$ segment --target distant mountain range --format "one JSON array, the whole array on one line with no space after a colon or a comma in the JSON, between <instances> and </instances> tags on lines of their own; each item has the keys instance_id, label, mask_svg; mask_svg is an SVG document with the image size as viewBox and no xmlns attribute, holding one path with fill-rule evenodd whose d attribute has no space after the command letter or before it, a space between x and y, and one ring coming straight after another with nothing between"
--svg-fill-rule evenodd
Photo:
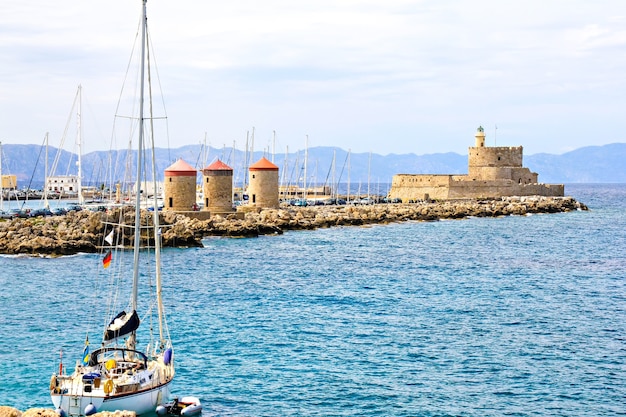
<instances>
[{"instance_id":1,"label":"distant mountain range","mask_svg":"<svg viewBox=\"0 0 626 417\"><path fill-rule=\"evenodd\" d=\"M351 153L336 147L315 147L308 150L307 183L330 184L336 182L367 185L369 177L370 186L390 183L394 174L467 174L467 156L454 153L441 153L424 155L408 154L394 154L384 155L364 153ZM544 183L626 183L626 143L615 143L602 146L589 146L559 155L541 153L524 157L524 166L539 174L539 180ZM57 158L55 175L77 175L77 155L61 150L57 157L57 148L49 147L47 151L40 145L4 145L2 147L2 174L12 174L17 176L19 188L42 188L45 166L50 173ZM235 183L243 183L245 152L240 150L210 148L208 152L199 145L188 145L174 149L155 149L158 177L162 179L164 170L179 158L200 169L208 165L217 158L234 168ZM125 151L98 151L82 155L82 176L85 183L96 185L113 183L121 181L133 181L135 170L135 158L129 161L129 155L135 155ZM301 183L304 176L305 151L300 151L296 153L269 155L257 152L249 159L254 163L263 156L271 160L280 168L280 175L284 183ZM44 161L47 152L48 164Z\"/></svg>"}]
</instances>

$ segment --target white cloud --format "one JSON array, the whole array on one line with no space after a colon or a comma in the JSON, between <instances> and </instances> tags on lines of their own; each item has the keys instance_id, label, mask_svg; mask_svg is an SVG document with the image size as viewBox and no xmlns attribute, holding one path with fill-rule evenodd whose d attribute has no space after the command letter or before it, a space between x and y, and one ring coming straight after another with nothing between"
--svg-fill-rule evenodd
<instances>
[{"instance_id":1,"label":"white cloud","mask_svg":"<svg viewBox=\"0 0 626 417\"><path fill-rule=\"evenodd\" d=\"M169 116L170 146L197 142L206 133L217 147L236 139L242 147L246 132L255 126L258 135L269 137L275 129L281 146L302 147L304 135L309 134L311 146L324 145L385 153L465 152L477 125L498 125L499 143L525 146L527 153L552 152L592 144L624 141L625 123L619 112L625 105L623 72L626 68L626 4L620 0L602 0L591 3L580 0L527 1L523 2L439 0L327 0L294 2L284 0L215 2L149 0L148 4L149 24ZM81 83L99 127L97 143L85 143L85 150L106 149L112 119L140 14L140 0L80 1L76 0L11 2L0 0L3 12L0 18L0 126L0 140L9 143L37 143L47 130L58 136L64 125L77 84ZM592 143L588 132L597 132Z\"/></svg>"}]
</instances>

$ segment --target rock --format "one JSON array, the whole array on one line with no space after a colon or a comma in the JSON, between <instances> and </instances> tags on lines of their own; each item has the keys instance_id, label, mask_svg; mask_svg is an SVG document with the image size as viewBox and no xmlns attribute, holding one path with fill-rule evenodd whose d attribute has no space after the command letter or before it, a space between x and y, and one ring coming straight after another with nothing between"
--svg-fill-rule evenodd
<instances>
[{"instance_id":1,"label":"rock","mask_svg":"<svg viewBox=\"0 0 626 417\"><path fill-rule=\"evenodd\" d=\"M19 410L13 409L10 407L4 407L0 406L0 417L59 417L58 413L54 409L36 408L32 408L22 413ZM97 412L91 416L98 417L136 417L136 413L133 411L121 411L120 410L113 412ZM10 414L4 414L5 408ZM13 412L18 414L11 414Z\"/></svg>"},{"instance_id":2,"label":"rock","mask_svg":"<svg viewBox=\"0 0 626 417\"><path fill-rule=\"evenodd\" d=\"M0 417L21 417L22 415L21 411L17 410L17 409L7 406L0 406Z\"/></svg>"},{"instance_id":3,"label":"rock","mask_svg":"<svg viewBox=\"0 0 626 417\"><path fill-rule=\"evenodd\" d=\"M56 411L52 409L38 408L31 408L22 413L22 417L59 417L59 416Z\"/></svg>"}]
</instances>

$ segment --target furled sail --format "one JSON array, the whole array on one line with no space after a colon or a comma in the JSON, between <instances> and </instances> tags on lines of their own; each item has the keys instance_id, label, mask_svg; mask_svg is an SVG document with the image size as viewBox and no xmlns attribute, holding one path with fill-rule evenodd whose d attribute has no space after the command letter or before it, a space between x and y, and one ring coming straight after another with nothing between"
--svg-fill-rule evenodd
<instances>
[{"instance_id":1,"label":"furled sail","mask_svg":"<svg viewBox=\"0 0 626 417\"><path fill-rule=\"evenodd\" d=\"M139 317L136 311L129 313L122 311L115 317L107 327L105 332L104 339L106 341L110 341L128 334L132 332L138 328L140 323Z\"/></svg>"}]
</instances>

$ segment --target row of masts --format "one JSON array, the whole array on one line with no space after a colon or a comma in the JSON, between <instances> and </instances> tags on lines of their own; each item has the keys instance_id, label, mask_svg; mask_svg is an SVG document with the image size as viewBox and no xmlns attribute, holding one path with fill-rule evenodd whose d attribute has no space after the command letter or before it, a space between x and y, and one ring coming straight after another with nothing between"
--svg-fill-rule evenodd
<instances>
[{"instance_id":1,"label":"row of masts","mask_svg":"<svg viewBox=\"0 0 626 417\"><path fill-rule=\"evenodd\" d=\"M82 191L82 126L81 121L82 99L82 85L79 84L72 108L72 110L77 107L76 118L77 127L76 129L77 163L77 192L78 204L84 204L84 197ZM56 171L61 152L57 151L53 163L52 170L48 171L48 133L46 133L45 140L45 148L46 152L45 157L45 175L43 191L44 200L44 204L47 208L49 205L48 200L49 178L48 172L57 172ZM60 149L62 149L69 125L69 121L68 120L61 142Z\"/></svg>"}]
</instances>

